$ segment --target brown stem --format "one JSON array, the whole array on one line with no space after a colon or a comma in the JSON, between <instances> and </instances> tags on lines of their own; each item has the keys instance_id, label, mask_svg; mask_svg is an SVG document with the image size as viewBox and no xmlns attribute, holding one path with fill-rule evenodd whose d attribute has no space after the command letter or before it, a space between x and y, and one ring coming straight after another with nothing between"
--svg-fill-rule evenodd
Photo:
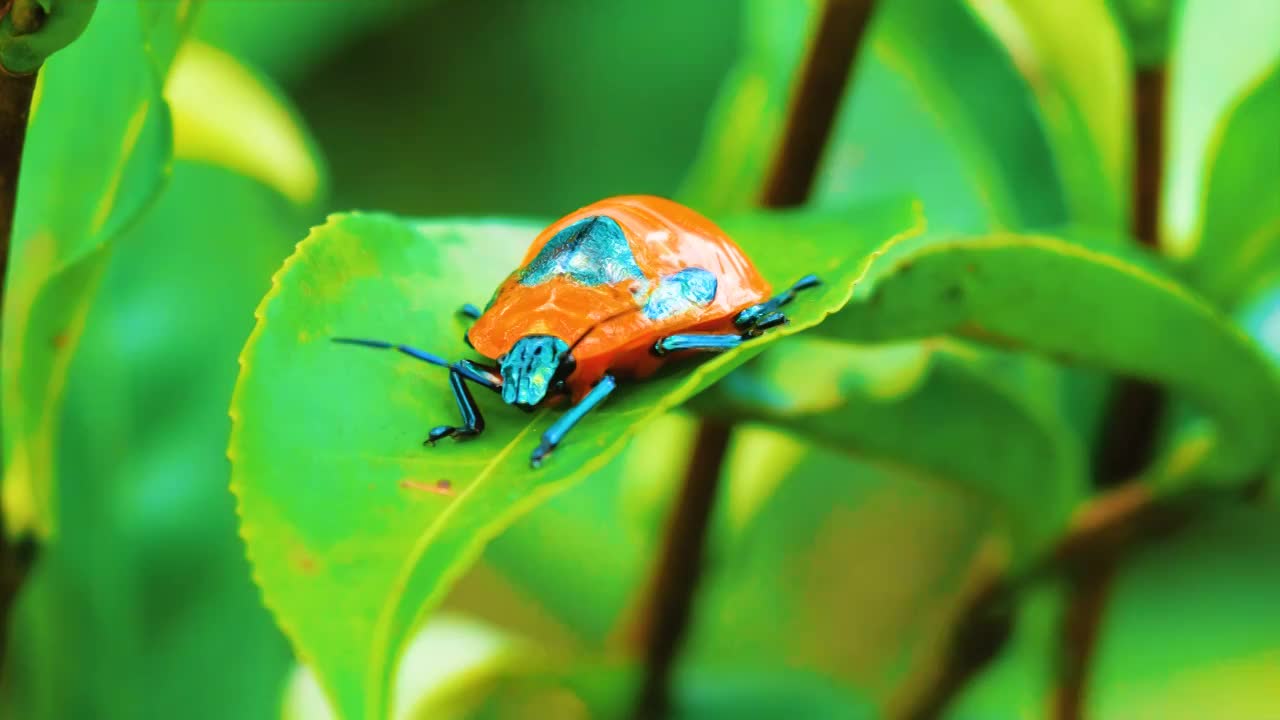
<instances>
[{"instance_id":1,"label":"brown stem","mask_svg":"<svg viewBox=\"0 0 1280 720\"><path fill-rule=\"evenodd\" d=\"M1136 70L1134 77L1134 182L1131 225L1135 237L1143 244L1152 248L1159 247L1159 207L1163 161L1166 74L1163 65Z\"/></svg>"},{"instance_id":2,"label":"brown stem","mask_svg":"<svg viewBox=\"0 0 1280 720\"><path fill-rule=\"evenodd\" d=\"M1068 602L1061 630L1058 685L1053 705L1056 720L1079 720L1084 714L1088 675L1111 584L1122 560L1120 547L1114 553L1098 557L1095 562L1068 575ZM1112 488L1140 474L1154 455L1159 423L1167 403L1160 386L1128 378L1120 380L1111 396L1095 459L1094 476L1099 488ZM1162 66L1137 69L1134 76L1134 155L1131 227L1133 235L1146 247L1159 248L1159 206L1163 165L1163 122L1166 77Z\"/></svg>"},{"instance_id":3,"label":"brown stem","mask_svg":"<svg viewBox=\"0 0 1280 720\"><path fill-rule=\"evenodd\" d=\"M670 678L691 615L702 570L705 543L732 427L705 419L699 427L696 444L665 539L639 635L646 640L646 664L634 716L644 719L664 717L670 705ZM800 74L780 144L761 192L760 205L769 208L801 206L808 198L818 166L874 4L874 0L826 0L813 42Z\"/></svg>"},{"instance_id":4,"label":"brown stem","mask_svg":"<svg viewBox=\"0 0 1280 720\"><path fill-rule=\"evenodd\" d=\"M647 614L649 625L643 632L648 639L646 666L635 717L646 719L667 717L670 702L669 691L671 672L692 613L696 588L702 572L704 549L730 435L730 427L705 420L699 428L692 455L666 535Z\"/></svg>"},{"instance_id":5,"label":"brown stem","mask_svg":"<svg viewBox=\"0 0 1280 720\"><path fill-rule=\"evenodd\" d=\"M827 0L791 104L783 137L762 190L760 202L763 207L784 208L803 204L808 198L855 59L873 10L874 0Z\"/></svg>"},{"instance_id":6,"label":"brown stem","mask_svg":"<svg viewBox=\"0 0 1280 720\"><path fill-rule=\"evenodd\" d=\"M15 77L0 69L0 313L2 313L5 294L19 174L31 102L35 85L35 74ZM19 541L9 538L2 513L0 513L0 670L2 670L4 657L8 642L8 631L12 608L34 556L34 544L28 541Z\"/></svg>"},{"instance_id":7,"label":"brown stem","mask_svg":"<svg viewBox=\"0 0 1280 720\"><path fill-rule=\"evenodd\" d=\"M31 102L35 85L36 75L13 76L0 69L0 294L4 288L10 251L19 170L22 157Z\"/></svg>"},{"instance_id":8,"label":"brown stem","mask_svg":"<svg viewBox=\"0 0 1280 720\"><path fill-rule=\"evenodd\" d=\"M980 672L1012 628L1015 599L1033 585L1048 578L1063 575L1078 586L1074 579L1089 575L1097 566L1116 567L1120 560L1139 546L1162 539L1182 528L1200 511L1217 503L1251 497L1261 484L1260 480L1244 487L1204 489L1174 497L1155 498L1147 486L1132 482L1100 495L1077 511L1067 530L1049 551L1014 577L1004 572L990 572L988 559L979 556L964 608L960 610L940 668L905 717L915 720L937 718L972 677ZM1105 607L1096 594L1081 592L1064 617L1065 628L1082 634L1064 638L1075 650L1064 658L1075 658L1076 665L1061 668L1076 684L1059 684L1053 698L1054 717L1060 717L1064 711L1080 712L1085 696L1077 691L1085 670L1096 639L1096 623Z\"/></svg>"},{"instance_id":9,"label":"brown stem","mask_svg":"<svg viewBox=\"0 0 1280 720\"><path fill-rule=\"evenodd\" d=\"M8 264L12 249L12 234L19 177L29 117L36 81L36 73L13 75L0 66L0 317L3 313L7 286ZM12 611L19 592L34 561L36 546L32 540L10 538L4 515L0 511L0 675L3 675ZM18 35L40 30L45 18L43 10L33 2L26 0L0 2L0 20L12 12L11 21Z\"/></svg>"},{"instance_id":10,"label":"brown stem","mask_svg":"<svg viewBox=\"0 0 1280 720\"><path fill-rule=\"evenodd\" d=\"M994 659L1007 641L1013 630L1013 604L1007 582L1007 559L1002 554L990 552L994 545L989 543L983 545L972 561L961 592L963 607L952 626L952 633L939 660L939 668L900 716L906 720L932 720L939 717L951 702L986 665Z\"/></svg>"}]
</instances>

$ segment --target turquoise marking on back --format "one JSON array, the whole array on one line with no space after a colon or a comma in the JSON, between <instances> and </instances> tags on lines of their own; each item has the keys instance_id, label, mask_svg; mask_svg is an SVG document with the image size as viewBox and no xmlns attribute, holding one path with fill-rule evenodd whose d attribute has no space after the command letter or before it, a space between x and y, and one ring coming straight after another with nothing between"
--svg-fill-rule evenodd
<instances>
[{"instance_id":1,"label":"turquoise marking on back","mask_svg":"<svg viewBox=\"0 0 1280 720\"><path fill-rule=\"evenodd\" d=\"M692 267L664 277L649 297L643 309L645 316L653 320L667 319L710 304L714 298L717 290L717 278L713 273L702 268Z\"/></svg>"},{"instance_id":2,"label":"turquoise marking on back","mask_svg":"<svg viewBox=\"0 0 1280 720\"><path fill-rule=\"evenodd\" d=\"M606 216L592 216L581 220L559 231L520 272L520 285L534 286L558 277L566 277L587 287L615 284L625 280L644 280L644 275L636 262L624 233L616 221Z\"/></svg>"}]
</instances>

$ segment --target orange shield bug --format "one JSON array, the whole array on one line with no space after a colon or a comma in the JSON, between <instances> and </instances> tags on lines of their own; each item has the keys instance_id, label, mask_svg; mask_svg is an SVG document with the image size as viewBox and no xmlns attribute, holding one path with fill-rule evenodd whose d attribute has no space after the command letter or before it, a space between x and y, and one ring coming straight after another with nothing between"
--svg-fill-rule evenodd
<instances>
[{"instance_id":1,"label":"orange shield bug","mask_svg":"<svg viewBox=\"0 0 1280 720\"><path fill-rule=\"evenodd\" d=\"M781 310L799 291L820 284L814 275L805 276L781 294L771 297L771 288L740 248L709 219L675 202L654 196L621 196L595 202L558 220L537 235L521 263L497 289L484 310L465 304L461 311L475 321L465 337L469 345L493 363L464 360L453 362L413 347L376 340L335 337L335 342L395 350L449 370L451 388L460 411L461 425L440 425L429 432L426 445L447 437L464 438L481 434L485 421L467 383L498 392L505 403L527 410L567 395L574 403L543 435L530 460L537 468L577 423L616 389L618 381L647 378L672 357L694 352L723 352L787 321Z\"/></svg>"}]
</instances>

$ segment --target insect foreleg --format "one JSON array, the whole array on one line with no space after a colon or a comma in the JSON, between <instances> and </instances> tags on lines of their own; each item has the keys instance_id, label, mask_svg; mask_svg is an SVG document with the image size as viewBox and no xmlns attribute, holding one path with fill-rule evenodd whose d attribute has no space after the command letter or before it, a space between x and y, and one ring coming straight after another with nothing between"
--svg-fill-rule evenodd
<instances>
[{"instance_id":1,"label":"insect foreleg","mask_svg":"<svg viewBox=\"0 0 1280 720\"><path fill-rule=\"evenodd\" d=\"M455 367L450 370L450 385L461 416L462 422L461 426L452 426L444 425L433 428L424 444L432 445L437 441L446 437L470 437L480 434L484 429L484 419L466 383L466 377Z\"/></svg>"},{"instance_id":2,"label":"insect foreleg","mask_svg":"<svg viewBox=\"0 0 1280 720\"><path fill-rule=\"evenodd\" d=\"M591 410L600 404L616 387L616 379L610 375L605 375L578 403L564 413L542 436L540 444L531 455L530 462L532 467L538 468L546 456L552 452L570 430Z\"/></svg>"}]
</instances>

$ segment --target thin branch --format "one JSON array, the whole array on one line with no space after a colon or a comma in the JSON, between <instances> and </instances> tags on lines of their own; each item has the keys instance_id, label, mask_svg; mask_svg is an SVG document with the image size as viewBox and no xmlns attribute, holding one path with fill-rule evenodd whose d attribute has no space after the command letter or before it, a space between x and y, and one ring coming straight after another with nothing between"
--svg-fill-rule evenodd
<instances>
[{"instance_id":1,"label":"thin branch","mask_svg":"<svg viewBox=\"0 0 1280 720\"><path fill-rule=\"evenodd\" d=\"M699 428L697 441L664 542L664 547L653 581L640 636L646 639L646 667L634 715L644 720L664 717L671 705L671 675L690 620L703 567L703 553L732 428L706 419ZM874 6L874 0L826 0L815 36L797 83L782 139L761 193L760 204L771 209L802 205L808 198L819 163L843 95L858 48Z\"/></svg>"},{"instance_id":2,"label":"thin branch","mask_svg":"<svg viewBox=\"0 0 1280 720\"><path fill-rule=\"evenodd\" d=\"M999 645L1012 629L1015 600L1034 585L1053 577L1083 575L1102 563L1114 563L1139 547L1164 539L1185 527L1201 511L1220 502L1238 501L1254 494L1261 485L1261 479L1243 486L1200 489L1176 496L1156 497L1145 484L1129 483L1098 496L1077 511L1064 534L1045 554L1016 575L990 571L990 559L978 557L964 607L958 612L941 666L928 687L904 717L914 720L936 719L965 686L995 655ZM1083 695L1066 696L1072 689L1060 684L1054 697L1055 714L1065 708L1077 711L1083 707ZM1091 609L1085 600L1099 601L1088 596L1082 598L1075 620L1067 610L1068 629L1097 618L1102 608Z\"/></svg>"},{"instance_id":3,"label":"thin branch","mask_svg":"<svg viewBox=\"0 0 1280 720\"><path fill-rule=\"evenodd\" d=\"M32 100L36 82L36 73L13 75L0 66L0 316L2 316L7 292L8 265L12 247L12 235L19 176ZM3 515L0 511L0 671L3 671L13 607L30 568L34 561L36 546L31 540L10 538ZM6 3L3 11L13 11L12 24L26 32L38 30L44 19L43 12L38 13L30 7L35 3L17 2L10 6Z\"/></svg>"},{"instance_id":4,"label":"thin branch","mask_svg":"<svg viewBox=\"0 0 1280 720\"><path fill-rule=\"evenodd\" d=\"M692 613L696 589L702 573L706 541L719 487L723 462L730 437L730 427L706 420L700 425L692 454L667 532L646 618L651 625L642 631L649 640L644 677L635 716L644 719L667 717L670 702L670 680L677 655Z\"/></svg>"},{"instance_id":5,"label":"thin branch","mask_svg":"<svg viewBox=\"0 0 1280 720\"><path fill-rule=\"evenodd\" d=\"M29 114L36 78L35 74L20 76L9 75L0 66L0 297L3 296L11 247L12 228L16 206L16 194Z\"/></svg>"},{"instance_id":6,"label":"thin branch","mask_svg":"<svg viewBox=\"0 0 1280 720\"><path fill-rule=\"evenodd\" d=\"M1062 624L1058 684L1053 707L1056 720L1078 720L1083 716L1089 671L1112 582L1122 561L1120 547L1113 554L1098 556L1091 565L1074 570L1068 577L1068 603ZM1125 377L1118 383L1110 400L1095 460L1094 475L1098 488L1111 488L1141 474L1154 455L1160 420L1166 407L1165 394L1158 385ZM1131 229L1138 241L1152 249L1159 247L1159 206L1163 160L1165 73L1163 67L1137 68L1134 77L1133 113L1134 121L1134 155Z\"/></svg>"},{"instance_id":7,"label":"thin branch","mask_svg":"<svg viewBox=\"0 0 1280 720\"><path fill-rule=\"evenodd\" d=\"M783 208L801 205L808 199L822 155L832 128L867 26L873 13L874 0L828 0L824 6L817 30L791 103L784 134L762 191L760 203L764 207Z\"/></svg>"}]
</instances>

